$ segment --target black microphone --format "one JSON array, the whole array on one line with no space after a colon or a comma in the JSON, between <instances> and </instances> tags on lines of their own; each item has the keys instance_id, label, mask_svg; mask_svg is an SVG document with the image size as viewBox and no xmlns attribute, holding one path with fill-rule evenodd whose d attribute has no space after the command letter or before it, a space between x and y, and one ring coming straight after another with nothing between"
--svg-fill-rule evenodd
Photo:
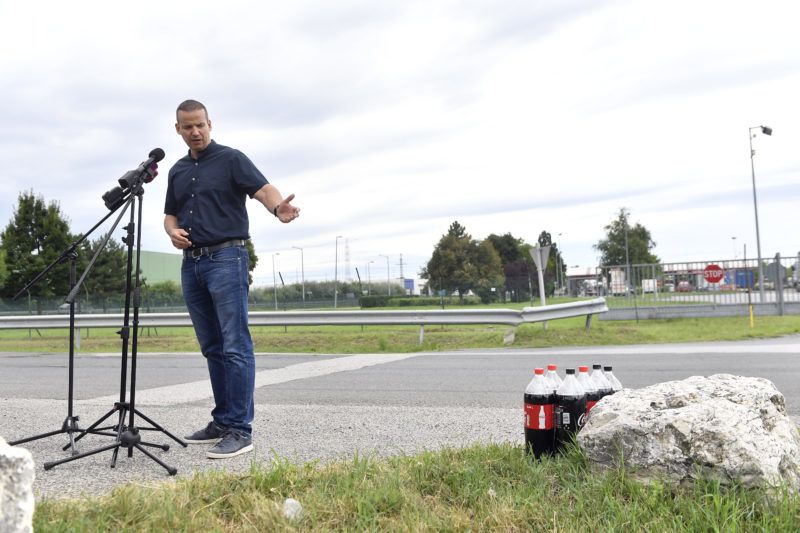
<instances>
[{"instance_id":1,"label":"black microphone","mask_svg":"<svg viewBox=\"0 0 800 533\"><path fill-rule=\"evenodd\" d=\"M163 149L159 148L155 148L148 154L149 158L145 161L140 164L137 170L141 172L154 163L158 163L160 161L165 157L165 153Z\"/></svg>"},{"instance_id":2,"label":"black microphone","mask_svg":"<svg viewBox=\"0 0 800 533\"><path fill-rule=\"evenodd\" d=\"M150 167L164 158L165 154L164 150L160 148L155 148L147 155L149 155L148 159L142 162L135 170L126 172L118 181L118 182L123 189L129 189L137 179L145 173L147 173L144 179L145 182L151 182L157 173L154 167L152 170Z\"/></svg>"}]
</instances>

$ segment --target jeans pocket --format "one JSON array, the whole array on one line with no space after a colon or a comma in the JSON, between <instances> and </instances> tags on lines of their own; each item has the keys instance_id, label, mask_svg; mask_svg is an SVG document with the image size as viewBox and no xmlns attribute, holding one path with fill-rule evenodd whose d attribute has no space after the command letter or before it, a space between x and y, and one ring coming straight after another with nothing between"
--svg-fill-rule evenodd
<instances>
[{"instance_id":1,"label":"jeans pocket","mask_svg":"<svg viewBox=\"0 0 800 533\"><path fill-rule=\"evenodd\" d=\"M214 252L209 255L209 259L212 263L225 264L238 263L241 259L241 250L237 247L230 247Z\"/></svg>"}]
</instances>

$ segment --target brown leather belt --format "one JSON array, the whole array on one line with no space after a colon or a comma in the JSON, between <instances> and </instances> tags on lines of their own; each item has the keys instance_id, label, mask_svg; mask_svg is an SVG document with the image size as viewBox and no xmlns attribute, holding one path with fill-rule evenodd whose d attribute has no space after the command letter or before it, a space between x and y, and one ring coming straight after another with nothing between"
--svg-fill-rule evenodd
<instances>
[{"instance_id":1,"label":"brown leather belt","mask_svg":"<svg viewBox=\"0 0 800 533\"><path fill-rule=\"evenodd\" d=\"M209 255L215 252L226 248L238 246L245 246L245 240L239 239L232 239L234 240L225 241L211 246L188 249L183 250L184 259L194 258L198 258L204 255Z\"/></svg>"}]
</instances>

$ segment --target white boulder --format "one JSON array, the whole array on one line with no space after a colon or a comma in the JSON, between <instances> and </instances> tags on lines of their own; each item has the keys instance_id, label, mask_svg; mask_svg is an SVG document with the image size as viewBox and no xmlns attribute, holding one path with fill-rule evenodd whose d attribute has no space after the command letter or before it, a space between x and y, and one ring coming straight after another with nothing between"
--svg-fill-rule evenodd
<instances>
[{"instance_id":1,"label":"white boulder","mask_svg":"<svg viewBox=\"0 0 800 533\"><path fill-rule=\"evenodd\" d=\"M615 468L623 461L627 472L640 479L659 478L678 483L689 482L700 477L718 479L724 482L736 481L745 486L778 486L784 484L800 490L800 435L797 427L787 415L784 397L768 379L718 374L708 377L696 376L680 381L667 382L640 389L626 389L604 398L593 408L586 424L576 439L591 463L602 468Z\"/></svg>"},{"instance_id":2,"label":"white boulder","mask_svg":"<svg viewBox=\"0 0 800 533\"><path fill-rule=\"evenodd\" d=\"M34 462L29 451L22 448L10 446L0 437L0 531L11 533L28 533L32 531L32 522L34 507L33 485L34 477Z\"/></svg>"}]
</instances>

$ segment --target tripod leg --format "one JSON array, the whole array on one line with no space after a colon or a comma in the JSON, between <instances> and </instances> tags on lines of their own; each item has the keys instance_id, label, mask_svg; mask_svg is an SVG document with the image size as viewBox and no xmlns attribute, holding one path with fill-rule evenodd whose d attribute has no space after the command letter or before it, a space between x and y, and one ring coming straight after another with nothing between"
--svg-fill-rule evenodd
<instances>
[{"instance_id":1,"label":"tripod leg","mask_svg":"<svg viewBox=\"0 0 800 533\"><path fill-rule=\"evenodd\" d=\"M9 445L14 446L31 441L51 436L56 435L63 432L63 430L56 430L42 434L13 441L8 442ZM66 446L64 449L66 450Z\"/></svg>"},{"instance_id":2,"label":"tripod leg","mask_svg":"<svg viewBox=\"0 0 800 533\"><path fill-rule=\"evenodd\" d=\"M97 449L82 453L63 459L49 462L45 462L43 466L45 470L49 470L55 466L71 461L109 450L113 448L116 449L120 446L120 443L115 443Z\"/></svg>"},{"instance_id":3,"label":"tripod leg","mask_svg":"<svg viewBox=\"0 0 800 533\"><path fill-rule=\"evenodd\" d=\"M75 443L93 430L116 411L119 409L115 404L115 407L95 422L85 430L84 430L74 439ZM62 450L66 450L71 446L68 444L63 447Z\"/></svg>"},{"instance_id":4,"label":"tripod leg","mask_svg":"<svg viewBox=\"0 0 800 533\"><path fill-rule=\"evenodd\" d=\"M117 426L117 436L116 438L117 442L121 442L123 433L125 430L124 421L127 411L127 404L119 404L115 407L119 409L120 413ZM119 446L113 451L110 467L115 468L118 456Z\"/></svg>"},{"instance_id":5,"label":"tripod leg","mask_svg":"<svg viewBox=\"0 0 800 533\"><path fill-rule=\"evenodd\" d=\"M164 433L184 447L188 447L188 444L178 437L174 435L136 409L133 410L138 416L146 421L151 424L153 428Z\"/></svg>"},{"instance_id":6,"label":"tripod leg","mask_svg":"<svg viewBox=\"0 0 800 533\"><path fill-rule=\"evenodd\" d=\"M133 445L140 451L167 470L170 475L174 475L177 473L177 469L168 465L152 454L144 448L139 444Z\"/></svg>"},{"instance_id":7,"label":"tripod leg","mask_svg":"<svg viewBox=\"0 0 800 533\"><path fill-rule=\"evenodd\" d=\"M153 443L146 442L142 441L139 445L162 449L164 451L168 451L170 447L169 445L165 444L162 445Z\"/></svg>"},{"instance_id":8,"label":"tripod leg","mask_svg":"<svg viewBox=\"0 0 800 533\"><path fill-rule=\"evenodd\" d=\"M75 444L75 439L72 430L68 432L70 440L69 447L72 451L72 456L76 455L80 452L76 449Z\"/></svg>"}]
</instances>

